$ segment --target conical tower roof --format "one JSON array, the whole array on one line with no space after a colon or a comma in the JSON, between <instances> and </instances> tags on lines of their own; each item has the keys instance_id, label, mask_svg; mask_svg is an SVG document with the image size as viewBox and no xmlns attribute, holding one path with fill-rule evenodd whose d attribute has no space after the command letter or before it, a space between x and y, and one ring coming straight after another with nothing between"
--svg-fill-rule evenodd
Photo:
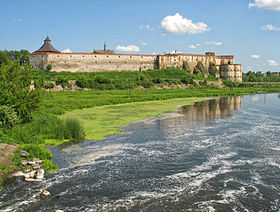
<instances>
[{"instance_id":1,"label":"conical tower roof","mask_svg":"<svg viewBox=\"0 0 280 212\"><path fill-rule=\"evenodd\" d=\"M48 35L44 41L44 43L41 48L40 48L36 51L34 52L54 52L59 53L59 51L52 46L51 41L49 37Z\"/></svg>"}]
</instances>

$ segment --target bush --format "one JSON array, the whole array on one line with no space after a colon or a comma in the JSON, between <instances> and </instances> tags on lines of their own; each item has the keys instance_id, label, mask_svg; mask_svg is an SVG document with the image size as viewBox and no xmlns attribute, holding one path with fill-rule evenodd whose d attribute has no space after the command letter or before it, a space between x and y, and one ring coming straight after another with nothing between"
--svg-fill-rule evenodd
<instances>
[{"instance_id":1,"label":"bush","mask_svg":"<svg viewBox=\"0 0 280 212\"><path fill-rule=\"evenodd\" d=\"M57 86L58 85L61 85L63 87L61 88L70 87L71 86L68 79L62 77L58 77L56 81Z\"/></svg>"},{"instance_id":2,"label":"bush","mask_svg":"<svg viewBox=\"0 0 280 212\"><path fill-rule=\"evenodd\" d=\"M47 71L51 71L52 67L52 65L50 64L48 64L46 69Z\"/></svg>"},{"instance_id":3,"label":"bush","mask_svg":"<svg viewBox=\"0 0 280 212\"><path fill-rule=\"evenodd\" d=\"M203 81L199 81L199 85L202 86L206 86L207 85L207 81L205 80Z\"/></svg>"},{"instance_id":4,"label":"bush","mask_svg":"<svg viewBox=\"0 0 280 212\"><path fill-rule=\"evenodd\" d=\"M11 128L15 126L19 123L20 123L20 119L17 117L17 113L15 111L12 107L9 107L5 105L1 105L3 106L0 106L0 128L3 127Z\"/></svg>"},{"instance_id":5,"label":"bush","mask_svg":"<svg viewBox=\"0 0 280 212\"><path fill-rule=\"evenodd\" d=\"M30 155L29 154L28 159L31 159L35 157L36 158L40 158L42 160L50 160L52 159L52 155L50 151L41 147L36 145L28 144L29 145L24 145L22 148L22 150L27 151Z\"/></svg>"},{"instance_id":6,"label":"bush","mask_svg":"<svg viewBox=\"0 0 280 212\"><path fill-rule=\"evenodd\" d=\"M38 84L36 79L34 83L34 77L29 65L24 64L23 66L16 62L12 61L6 65L2 64L0 67L0 105L5 105L12 108L17 113L17 117L23 122L27 122L32 119L31 112L36 110L40 106L43 95L43 91L40 86L40 82ZM34 84L34 89L29 88Z\"/></svg>"},{"instance_id":7,"label":"bush","mask_svg":"<svg viewBox=\"0 0 280 212\"><path fill-rule=\"evenodd\" d=\"M70 119L72 120L60 120L57 116L50 114L41 112L35 114L32 122L21 125L16 126L11 132L12 136L18 143L37 144L44 144L44 139L79 139L84 138L84 131L82 125L76 120Z\"/></svg>"},{"instance_id":8,"label":"bush","mask_svg":"<svg viewBox=\"0 0 280 212\"><path fill-rule=\"evenodd\" d=\"M50 89L54 88L54 83L50 82L46 82L44 85L45 90L46 89Z\"/></svg>"},{"instance_id":9,"label":"bush","mask_svg":"<svg viewBox=\"0 0 280 212\"><path fill-rule=\"evenodd\" d=\"M85 135L84 130L82 125L78 120L74 119L66 119L65 122L65 138L68 139L72 139L70 138L76 139L80 139L84 138Z\"/></svg>"},{"instance_id":10,"label":"bush","mask_svg":"<svg viewBox=\"0 0 280 212\"><path fill-rule=\"evenodd\" d=\"M188 75L184 76L181 80L181 82L187 85L190 84L191 80L191 77Z\"/></svg>"}]
</instances>

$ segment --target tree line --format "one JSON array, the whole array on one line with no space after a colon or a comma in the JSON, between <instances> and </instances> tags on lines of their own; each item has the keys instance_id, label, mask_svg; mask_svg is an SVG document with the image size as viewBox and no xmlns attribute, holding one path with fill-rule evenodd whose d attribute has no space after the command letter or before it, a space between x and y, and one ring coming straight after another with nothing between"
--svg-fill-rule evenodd
<instances>
[{"instance_id":1,"label":"tree line","mask_svg":"<svg viewBox=\"0 0 280 212\"><path fill-rule=\"evenodd\" d=\"M5 50L1 50L3 51L0 51L0 65L3 64L8 64L10 60L11 61L16 61L21 65L25 64L29 64L29 54L28 50L19 50L21 51L13 50L9 51Z\"/></svg>"},{"instance_id":2,"label":"tree line","mask_svg":"<svg viewBox=\"0 0 280 212\"><path fill-rule=\"evenodd\" d=\"M280 72L275 72L267 71L266 73L260 72L262 71L254 72L250 71L246 73L243 73L243 82L280 82Z\"/></svg>"}]
</instances>

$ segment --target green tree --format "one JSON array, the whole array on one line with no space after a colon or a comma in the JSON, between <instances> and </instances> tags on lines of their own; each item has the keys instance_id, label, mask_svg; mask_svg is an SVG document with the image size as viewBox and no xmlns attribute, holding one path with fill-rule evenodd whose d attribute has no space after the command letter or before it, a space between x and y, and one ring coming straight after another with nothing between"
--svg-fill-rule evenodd
<instances>
[{"instance_id":1,"label":"green tree","mask_svg":"<svg viewBox=\"0 0 280 212\"><path fill-rule=\"evenodd\" d=\"M8 57L7 51L0 51L0 65L3 64L7 64L9 60L9 55Z\"/></svg>"},{"instance_id":2,"label":"green tree","mask_svg":"<svg viewBox=\"0 0 280 212\"><path fill-rule=\"evenodd\" d=\"M34 77L29 65L25 64L21 66L17 61L11 61L7 64L2 64L0 67L0 105L5 105L12 108L16 112L18 117L22 122L26 122L30 121L32 117L31 112L37 109L40 105L43 95L43 91L40 86L40 83L38 83L38 80L34 80Z\"/></svg>"}]
</instances>

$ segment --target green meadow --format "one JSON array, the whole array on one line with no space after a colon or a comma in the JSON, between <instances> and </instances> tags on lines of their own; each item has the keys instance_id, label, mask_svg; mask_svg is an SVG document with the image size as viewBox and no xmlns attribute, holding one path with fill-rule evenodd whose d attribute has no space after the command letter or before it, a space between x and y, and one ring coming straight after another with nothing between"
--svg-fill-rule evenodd
<instances>
[{"instance_id":1,"label":"green meadow","mask_svg":"<svg viewBox=\"0 0 280 212\"><path fill-rule=\"evenodd\" d=\"M72 118L76 119L80 121L84 127L86 139L92 139L99 140L104 139L107 135L111 134L120 133L119 128L137 120L142 120L151 117L155 116L162 115L167 111L172 111L176 109L178 105L183 105L190 104L201 99L202 98L196 97L191 98L173 99L165 100L161 100L145 102L137 102L104 106L100 106L88 109L80 110L76 110L69 112L59 117L63 119L68 118Z\"/></svg>"}]
</instances>

